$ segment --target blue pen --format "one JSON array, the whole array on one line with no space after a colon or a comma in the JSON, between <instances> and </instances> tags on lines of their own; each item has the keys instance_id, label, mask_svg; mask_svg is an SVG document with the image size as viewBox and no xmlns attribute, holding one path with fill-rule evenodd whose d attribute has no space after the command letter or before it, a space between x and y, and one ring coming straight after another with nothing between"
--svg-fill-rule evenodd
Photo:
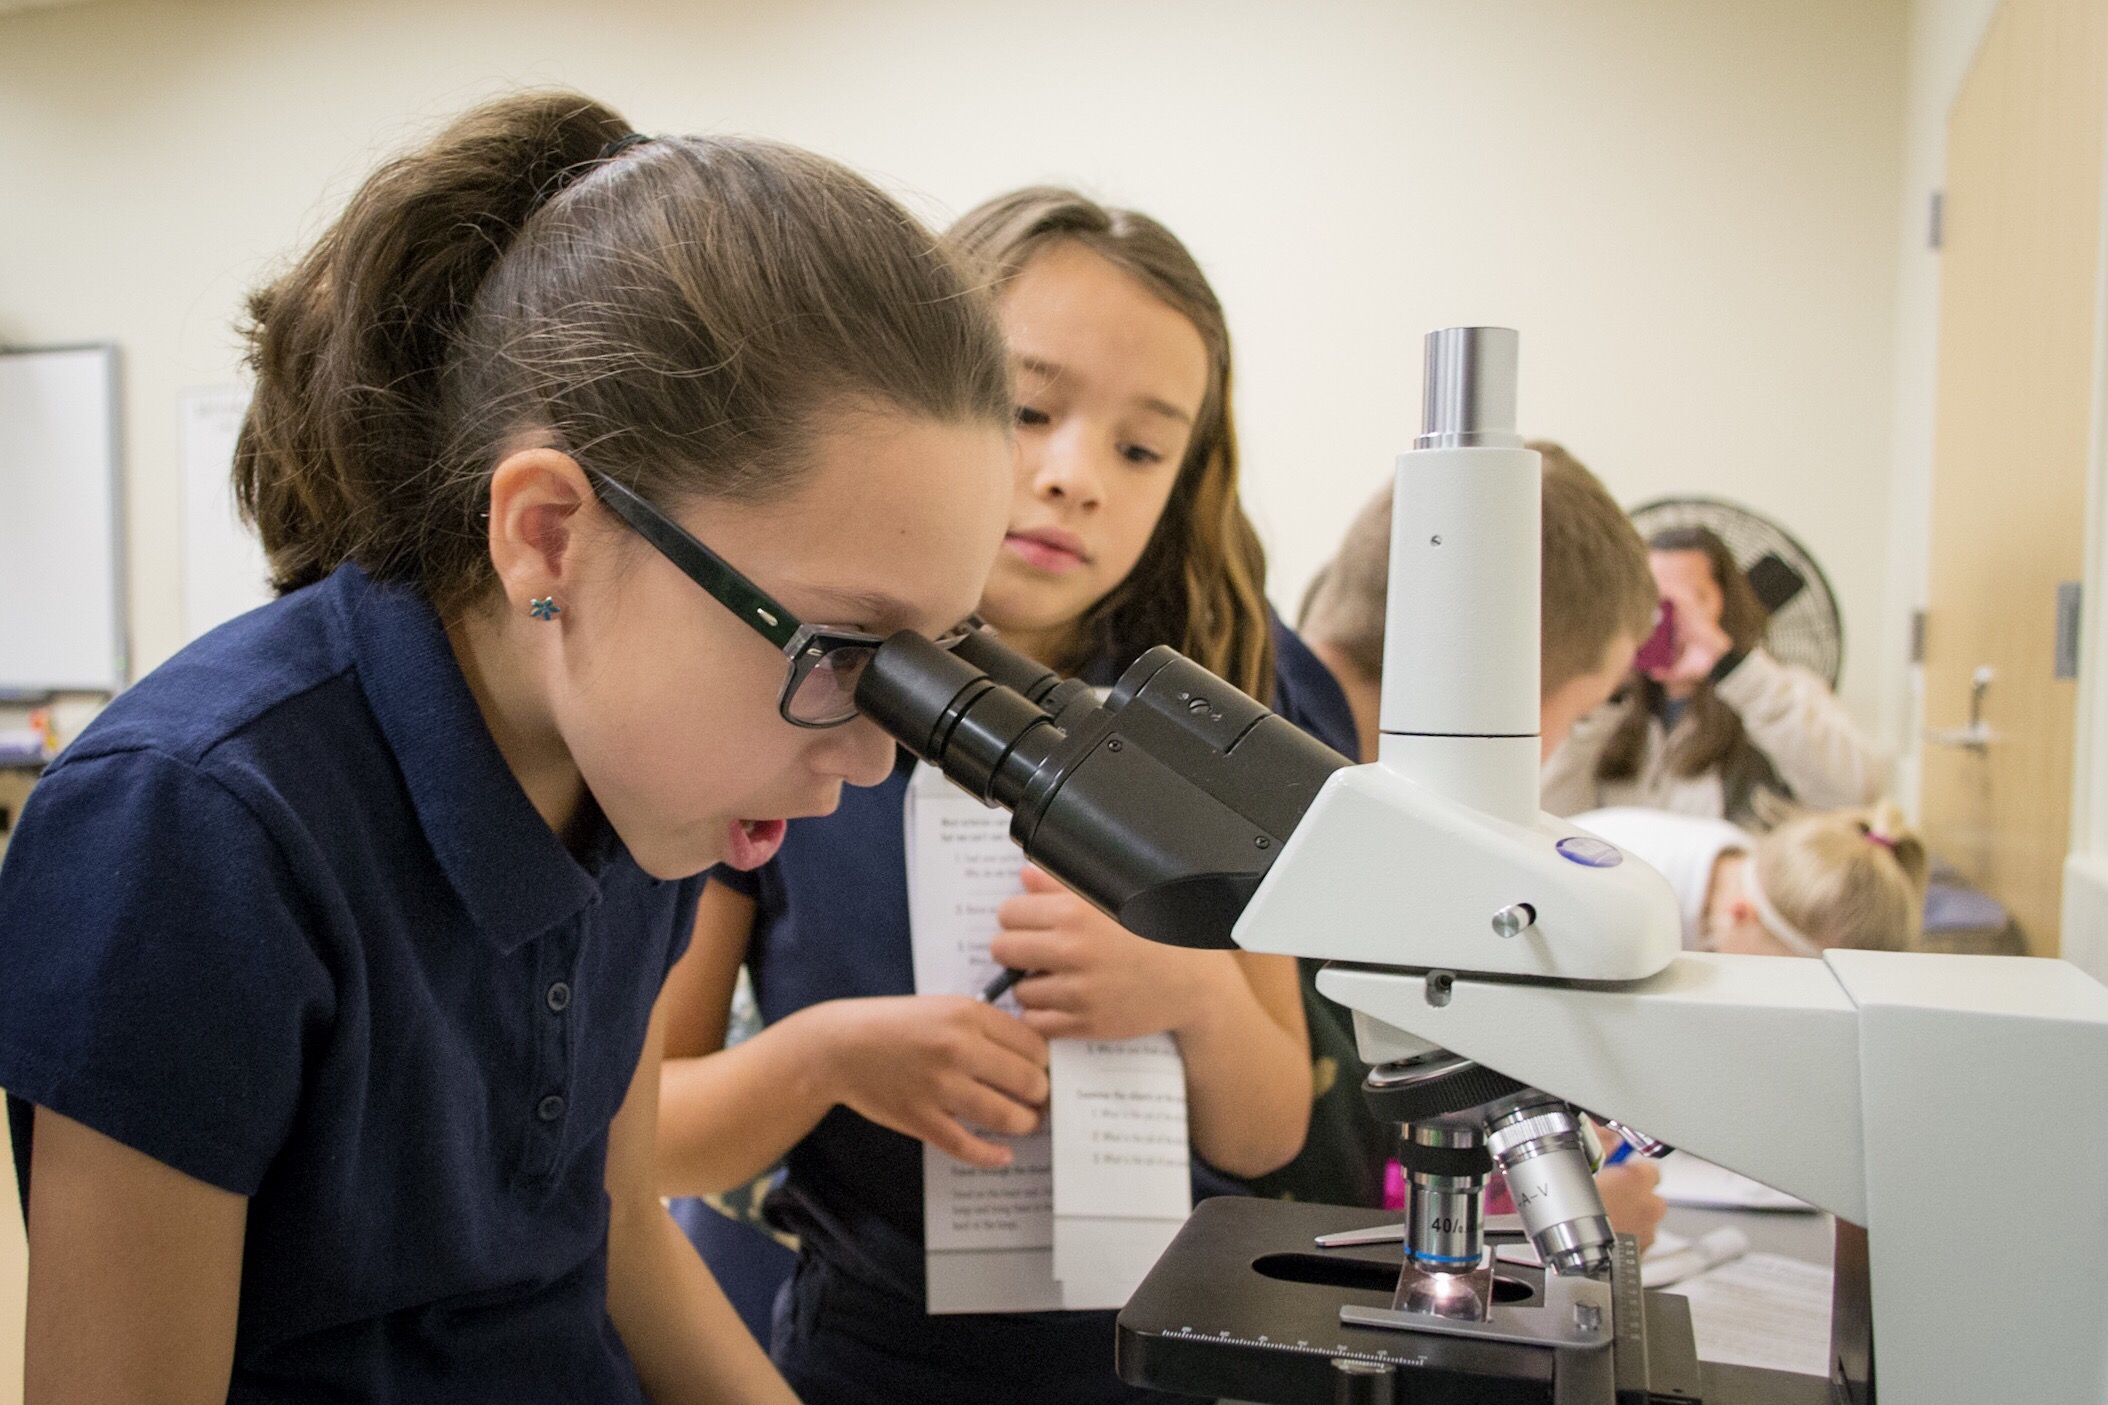
<instances>
[{"instance_id":1,"label":"blue pen","mask_svg":"<svg viewBox=\"0 0 2108 1405\"><path fill-rule=\"evenodd\" d=\"M1604 1160L1603 1165L1606 1168L1617 1166L1629 1158L1633 1153L1632 1145L1620 1138L1617 1145Z\"/></svg>"}]
</instances>

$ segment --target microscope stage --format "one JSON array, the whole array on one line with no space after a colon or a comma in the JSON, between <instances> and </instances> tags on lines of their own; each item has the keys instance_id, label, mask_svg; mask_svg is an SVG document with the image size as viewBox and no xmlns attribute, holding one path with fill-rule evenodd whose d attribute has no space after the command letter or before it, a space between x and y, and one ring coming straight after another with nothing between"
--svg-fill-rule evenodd
<instances>
[{"instance_id":1,"label":"microscope stage","mask_svg":"<svg viewBox=\"0 0 2108 1405\"><path fill-rule=\"evenodd\" d=\"M1390 1308L1403 1250L1395 1243L1320 1250L1316 1236L1382 1224L1385 1211L1222 1196L1202 1203L1119 1315L1116 1354L1118 1373L1131 1384L1190 1394L1282 1405L1328 1405L1351 1399L1411 1401L1413 1405L1638 1405L1828 1401L1828 1381L1769 1372L1720 1371L1696 1362L1685 1300L1638 1289L1636 1247L1624 1238L1615 1287L1615 1346L1586 1351L1342 1324L1341 1307ZM1543 1270L1497 1263L1497 1306L1527 1307L1542 1303ZM1342 1361L1393 1366L1398 1372L1394 1396L1372 1380L1365 1394L1346 1394Z\"/></svg>"}]
</instances>

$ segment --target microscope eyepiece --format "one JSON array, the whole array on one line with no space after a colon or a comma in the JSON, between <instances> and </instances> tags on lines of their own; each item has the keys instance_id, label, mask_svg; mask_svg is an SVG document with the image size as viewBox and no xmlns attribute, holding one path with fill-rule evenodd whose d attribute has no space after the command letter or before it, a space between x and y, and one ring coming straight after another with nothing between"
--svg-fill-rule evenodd
<instances>
[{"instance_id":1,"label":"microscope eyepiece","mask_svg":"<svg viewBox=\"0 0 2108 1405\"><path fill-rule=\"evenodd\" d=\"M1223 680L1169 648L1151 649L1123 675L1101 707L1076 680L1064 680L982 630L950 653L913 633L896 634L880 647L858 684L857 705L902 745L978 797L1013 811L1012 834L1029 857L1140 936L1183 946L1230 947L1230 930L1327 778L1351 763Z\"/></svg>"}]
</instances>

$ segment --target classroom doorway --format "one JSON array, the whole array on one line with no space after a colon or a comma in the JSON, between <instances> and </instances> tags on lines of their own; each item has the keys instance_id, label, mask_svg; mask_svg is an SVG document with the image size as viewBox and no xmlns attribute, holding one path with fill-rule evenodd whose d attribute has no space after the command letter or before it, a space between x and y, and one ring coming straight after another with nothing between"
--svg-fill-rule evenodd
<instances>
[{"instance_id":1,"label":"classroom doorway","mask_svg":"<svg viewBox=\"0 0 2108 1405\"><path fill-rule=\"evenodd\" d=\"M1924 642L1925 738L1921 746L1923 827L1934 851L2008 906L2032 955L2058 955L2062 875L2070 841L2076 694L2076 590L2084 570L2086 482L2096 374L2104 117L2108 117L2108 0L2003 0L1949 116L1946 188L1941 215L1941 291L1928 604Z\"/></svg>"}]
</instances>

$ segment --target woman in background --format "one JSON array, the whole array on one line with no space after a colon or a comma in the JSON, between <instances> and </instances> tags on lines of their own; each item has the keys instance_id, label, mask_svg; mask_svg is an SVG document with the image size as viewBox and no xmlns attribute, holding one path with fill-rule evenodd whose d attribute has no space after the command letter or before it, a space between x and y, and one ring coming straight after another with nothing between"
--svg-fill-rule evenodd
<instances>
[{"instance_id":1,"label":"woman in background","mask_svg":"<svg viewBox=\"0 0 2108 1405\"><path fill-rule=\"evenodd\" d=\"M1815 809L1870 804L1883 792L1887 768L1822 679L1805 669L1776 660L1761 646L1768 615L1722 540L1705 528L1684 528L1658 534L1649 541L1649 558L1673 632L1673 656L1666 662L1640 668L1621 694L1580 721L1546 765L1541 783L1543 808L1560 816L1605 806L1642 806L1728 820L1745 827L1761 827L1758 798L1766 795Z\"/></svg>"}]
</instances>

